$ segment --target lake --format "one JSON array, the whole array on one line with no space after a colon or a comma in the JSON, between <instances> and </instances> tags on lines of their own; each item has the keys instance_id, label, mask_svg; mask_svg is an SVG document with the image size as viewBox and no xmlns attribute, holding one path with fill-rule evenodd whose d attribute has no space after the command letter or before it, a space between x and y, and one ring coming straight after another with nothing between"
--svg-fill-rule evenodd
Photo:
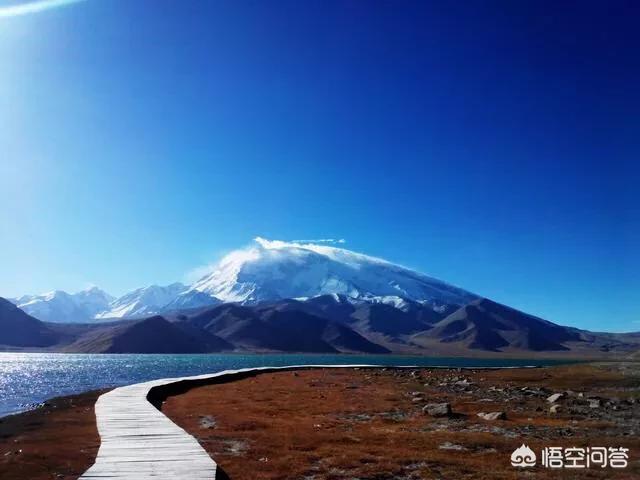
<instances>
[{"instance_id":1,"label":"lake","mask_svg":"<svg viewBox=\"0 0 640 480\"><path fill-rule=\"evenodd\" d=\"M513 359L482 359L381 355L274 354L225 354L177 355L123 354L119 355L97 354L14 353L0 353L0 417L37 407L40 402L53 397L73 394L95 389L130 384L160 378L204 374L230 369L264 366L279 366L305 364L360 364L465 367L506 367L535 365L542 366L569 363L565 361Z\"/></svg>"}]
</instances>

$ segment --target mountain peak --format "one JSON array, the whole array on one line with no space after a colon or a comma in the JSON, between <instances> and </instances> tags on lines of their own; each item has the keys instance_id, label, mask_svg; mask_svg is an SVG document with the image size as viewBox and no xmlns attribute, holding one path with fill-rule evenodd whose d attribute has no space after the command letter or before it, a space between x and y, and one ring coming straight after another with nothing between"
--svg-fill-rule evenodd
<instances>
[{"instance_id":1,"label":"mountain peak","mask_svg":"<svg viewBox=\"0 0 640 480\"><path fill-rule=\"evenodd\" d=\"M343 248L330 245L316 243L309 241L292 241L270 240L260 237L255 237L254 242L260 248L266 250L279 250L302 253L306 251L312 252L339 260L345 262L350 259L353 261L361 261L365 260L369 262L393 265L392 263L380 258L367 255Z\"/></svg>"},{"instance_id":2,"label":"mountain peak","mask_svg":"<svg viewBox=\"0 0 640 480\"><path fill-rule=\"evenodd\" d=\"M102 311L96 314L96 318L101 319L109 318L140 317L157 314L168 304L189 288L181 283L177 282L166 286L152 285L134 290L113 301Z\"/></svg>"},{"instance_id":3,"label":"mountain peak","mask_svg":"<svg viewBox=\"0 0 640 480\"><path fill-rule=\"evenodd\" d=\"M478 296L441 281L394 263L339 247L310 243L288 242L257 237L252 245L232 252L223 258L212 272L193 284L191 290L202 292L226 302L254 303L289 298L308 298L328 294L334 294L363 299L375 297L403 298L421 302L430 302L434 304L466 304Z\"/></svg>"},{"instance_id":4,"label":"mountain peak","mask_svg":"<svg viewBox=\"0 0 640 480\"><path fill-rule=\"evenodd\" d=\"M68 293L62 290L55 290L38 295L26 295L14 300L15 304L27 313L42 321L53 322L88 322L97 314L107 308L113 297L100 289L93 287L73 294Z\"/></svg>"},{"instance_id":5,"label":"mountain peak","mask_svg":"<svg viewBox=\"0 0 640 480\"><path fill-rule=\"evenodd\" d=\"M107 293L95 285L91 285L79 291L78 293Z\"/></svg>"}]
</instances>

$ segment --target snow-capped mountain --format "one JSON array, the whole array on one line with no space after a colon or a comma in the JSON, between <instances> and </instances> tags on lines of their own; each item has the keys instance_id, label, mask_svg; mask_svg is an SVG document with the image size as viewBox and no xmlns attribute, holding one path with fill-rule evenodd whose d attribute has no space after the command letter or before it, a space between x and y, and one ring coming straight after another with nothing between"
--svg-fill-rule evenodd
<instances>
[{"instance_id":1,"label":"snow-capped mountain","mask_svg":"<svg viewBox=\"0 0 640 480\"><path fill-rule=\"evenodd\" d=\"M110 303L107 308L95 315L95 319L118 318L131 318L152 315L162 312L167 304L175 301L180 295L188 290L188 287L180 283L174 283L167 286L152 285L147 287L137 289L126 294Z\"/></svg>"},{"instance_id":2,"label":"snow-capped mountain","mask_svg":"<svg viewBox=\"0 0 640 480\"><path fill-rule=\"evenodd\" d=\"M42 321L62 323L70 323L87 322L106 309L115 298L96 287L91 288L72 294L58 290L38 295L25 295L12 301L23 311Z\"/></svg>"},{"instance_id":3,"label":"snow-capped mountain","mask_svg":"<svg viewBox=\"0 0 640 480\"><path fill-rule=\"evenodd\" d=\"M234 251L222 259L212 272L190 286L177 283L166 286L153 285L135 290L115 299L96 287L74 294L58 291L35 296L25 296L12 302L29 314L41 320L57 322L85 322L95 319L133 318L216 305L223 302L235 302L248 305L284 299L309 299L325 295L336 295L361 302L385 304L407 312L414 302L426 305L436 312L444 311L452 305L461 306L479 298L474 294L402 266L380 259L337 247L307 243L273 241L257 238L251 246Z\"/></svg>"},{"instance_id":4,"label":"snow-capped mountain","mask_svg":"<svg viewBox=\"0 0 640 480\"><path fill-rule=\"evenodd\" d=\"M477 298L474 294L420 273L387 261L333 246L275 241L256 238L254 244L248 248L234 251L222 259L211 274L207 275L192 285L190 291L202 292L217 298L224 302L254 303L287 298L308 298L328 294L339 294L354 298L393 304L401 308L403 299L429 304L436 308L440 305L451 304L464 305Z\"/></svg>"},{"instance_id":5,"label":"snow-capped mountain","mask_svg":"<svg viewBox=\"0 0 640 480\"><path fill-rule=\"evenodd\" d=\"M177 296L163 307L163 311L172 311L218 305L218 304L223 303L218 299L206 293L191 289L188 289Z\"/></svg>"},{"instance_id":6,"label":"snow-capped mountain","mask_svg":"<svg viewBox=\"0 0 640 480\"><path fill-rule=\"evenodd\" d=\"M97 287L94 286L72 295L76 303L83 308L92 316L104 310L106 305L109 305L116 298Z\"/></svg>"},{"instance_id":7,"label":"snow-capped mountain","mask_svg":"<svg viewBox=\"0 0 640 480\"><path fill-rule=\"evenodd\" d=\"M500 304L399 265L341 248L310 243L273 241L258 238L251 246L230 253L209 273L189 287L177 282L167 286L154 285L132 291L116 300L96 287L74 294L58 291L15 299L18 309L0 299L0 346L42 348L82 352L202 353L227 350L255 352L267 351L329 353L345 352L456 355L482 351L488 354L538 352L596 355L611 351L617 358L638 356L638 334L613 334L589 332L559 325ZM78 328L62 328L40 323L37 319L55 322L92 322L97 324ZM110 322L119 318L132 320L128 322Z\"/></svg>"}]
</instances>

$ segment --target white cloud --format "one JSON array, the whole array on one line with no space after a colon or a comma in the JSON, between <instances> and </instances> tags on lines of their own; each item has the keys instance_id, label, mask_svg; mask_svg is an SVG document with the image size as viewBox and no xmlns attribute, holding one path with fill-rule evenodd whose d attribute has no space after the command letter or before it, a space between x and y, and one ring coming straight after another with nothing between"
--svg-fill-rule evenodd
<instances>
[{"instance_id":1,"label":"white cloud","mask_svg":"<svg viewBox=\"0 0 640 480\"><path fill-rule=\"evenodd\" d=\"M213 272L215 269L216 264L212 264L208 265L202 265L194 268L188 271L183 277L183 282L188 285L190 285L194 283Z\"/></svg>"},{"instance_id":2,"label":"white cloud","mask_svg":"<svg viewBox=\"0 0 640 480\"><path fill-rule=\"evenodd\" d=\"M0 7L0 18L5 17L11 17L36 13L81 2L86 0L38 0L36 1L26 2L9 6Z\"/></svg>"},{"instance_id":3,"label":"white cloud","mask_svg":"<svg viewBox=\"0 0 640 480\"><path fill-rule=\"evenodd\" d=\"M338 239L330 238L323 238L321 239L310 239L294 240L291 242L296 243L321 243L338 244L342 244L346 243L346 240L342 238Z\"/></svg>"},{"instance_id":4,"label":"white cloud","mask_svg":"<svg viewBox=\"0 0 640 480\"><path fill-rule=\"evenodd\" d=\"M312 246L315 244L343 244L347 241L341 238L339 239L328 238L318 239L296 240L288 242L277 240L268 240L261 237L257 237L253 239L255 243L239 249L230 251L220 251L216 254L212 256L215 260L209 263L198 266L190 270L184 274L182 280L185 284L190 285L195 283L214 272L220 266L221 262L237 260L238 256L255 257L257 253L255 246L256 242L261 247L267 249L273 249L284 248L294 246L307 247L323 251L325 249L332 250L327 246L317 245L317 247Z\"/></svg>"}]
</instances>

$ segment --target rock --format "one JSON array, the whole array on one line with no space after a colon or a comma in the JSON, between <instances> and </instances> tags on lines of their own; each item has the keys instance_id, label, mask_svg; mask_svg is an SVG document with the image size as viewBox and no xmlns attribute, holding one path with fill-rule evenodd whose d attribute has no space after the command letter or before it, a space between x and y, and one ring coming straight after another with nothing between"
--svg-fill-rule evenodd
<instances>
[{"instance_id":1,"label":"rock","mask_svg":"<svg viewBox=\"0 0 640 480\"><path fill-rule=\"evenodd\" d=\"M590 409L591 408L600 408L601 406L601 400L599 399L588 399Z\"/></svg>"},{"instance_id":2,"label":"rock","mask_svg":"<svg viewBox=\"0 0 640 480\"><path fill-rule=\"evenodd\" d=\"M464 387L468 387L474 385L474 383L473 382L469 382L469 380L465 379L464 380L458 381L457 380L454 384L455 386Z\"/></svg>"},{"instance_id":3,"label":"rock","mask_svg":"<svg viewBox=\"0 0 640 480\"><path fill-rule=\"evenodd\" d=\"M549 412L553 414L559 413L562 409L561 405L559 404L555 404L550 407Z\"/></svg>"},{"instance_id":4,"label":"rock","mask_svg":"<svg viewBox=\"0 0 640 480\"><path fill-rule=\"evenodd\" d=\"M522 393L525 395L530 396L539 396L544 395L544 392L541 391L536 389L530 389L525 387L525 388L522 389Z\"/></svg>"},{"instance_id":5,"label":"rock","mask_svg":"<svg viewBox=\"0 0 640 480\"><path fill-rule=\"evenodd\" d=\"M417 397L413 397L412 400L413 403L419 403L424 401L424 398L420 396L415 396Z\"/></svg>"},{"instance_id":6,"label":"rock","mask_svg":"<svg viewBox=\"0 0 640 480\"><path fill-rule=\"evenodd\" d=\"M478 413L477 416L485 420L491 421L498 420L506 420L507 417L505 412L501 411L497 412L487 412L489 413L482 412Z\"/></svg>"},{"instance_id":7,"label":"rock","mask_svg":"<svg viewBox=\"0 0 640 480\"><path fill-rule=\"evenodd\" d=\"M467 450L467 448L461 445L455 444L452 443L447 441L437 447L440 449L447 450L463 451Z\"/></svg>"},{"instance_id":8,"label":"rock","mask_svg":"<svg viewBox=\"0 0 640 480\"><path fill-rule=\"evenodd\" d=\"M562 393L551 394L547 399L547 402L552 403L554 403L564 398L564 394Z\"/></svg>"},{"instance_id":9,"label":"rock","mask_svg":"<svg viewBox=\"0 0 640 480\"><path fill-rule=\"evenodd\" d=\"M418 396L422 396L422 392L417 391L414 391L410 392L410 395L415 397Z\"/></svg>"},{"instance_id":10,"label":"rock","mask_svg":"<svg viewBox=\"0 0 640 480\"><path fill-rule=\"evenodd\" d=\"M207 415L205 416L201 416L199 422L199 426L204 429L209 429L216 428L216 421L214 417Z\"/></svg>"},{"instance_id":11,"label":"rock","mask_svg":"<svg viewBox=\"0 0 640 480\"><path fill-rule=\"evenodd\" d=\"M423 406L423 412L431 416L437 417L441 417L450 416L452 412L451 407L449 403L431 403Z\"/></svg>"}]
</instances>

